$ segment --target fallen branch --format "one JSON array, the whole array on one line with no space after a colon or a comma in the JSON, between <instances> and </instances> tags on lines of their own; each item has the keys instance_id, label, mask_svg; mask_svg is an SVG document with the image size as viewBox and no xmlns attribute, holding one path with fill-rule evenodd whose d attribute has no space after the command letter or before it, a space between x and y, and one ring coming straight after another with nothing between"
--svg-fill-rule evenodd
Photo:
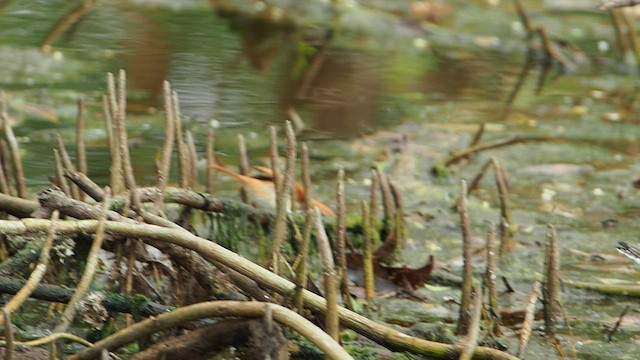
<instances>
[{"instance_id":1,"label":"fallen branch","mask_svg":"<svg viewBox=\"0 0 640 360\"><path fill-rule=\"evenodd\" d=\"M521 143L534 142L548 142L557 140L551 137L531 137L513 136L508 138L489 141L477 144L458 151L452 152L448 158L443 162L445 167L448 167L456 163L462 159L470 155L478 152L497 148Z\"/></svg>"},{"instance_id":2,"label":"fallen branch","mask_svg":"<svg viewBox=\"0 0 640 360\"><path fill-rule=\"evenodd\" d=\"M183 307L172 312L142 321L124 329L96 343L91 347L69 357L70 360L79 360L97 358L103 349L114 350L141 338L162 330L174 327L183 323L208 317L223 317L234 316L255 318L264 316L266 311L271 311L274 320L291 328L307 338L327 354L329 358L336 360L354 359L342 347L319 328L301 316L290 310L279 305L254 302L216 301L212 302L205 302Z\"/></svg>"},{"instance_id":3,"label":"fallen branch","mask_svg":"<svg viewBox=\"0 0 640 360\"><path fill-rule=\"evenodd\" d=\"M259 284L286 296L293 294L296 288L295 284L279 276L235 253L209 240L197 236L186 231L164 228L152 225L108 221L104 224L106 232L111 234L143 239L151 239L169 242L196 251L209 260L218 262L254 280ZM392 350L407 351L432 357L438 359L450 359L460 353L460 347L416 338L375 322L367 318L342 307L338 307L339 316L342 325L355 331ZM10 235L21 235L35 231L42 232L48 228L50 221L43 219L25 219L17 221L0 220L0 232ZM57 234L92 233L96 231L98 220L61 221L57 228ZM478 347L474 353L474 359L517 360L514 356L498 350L486 347ZM306 305L315 311L326 312L326 300L320 296L305 290L301 291Z\"/></svg>"}]
</instances>

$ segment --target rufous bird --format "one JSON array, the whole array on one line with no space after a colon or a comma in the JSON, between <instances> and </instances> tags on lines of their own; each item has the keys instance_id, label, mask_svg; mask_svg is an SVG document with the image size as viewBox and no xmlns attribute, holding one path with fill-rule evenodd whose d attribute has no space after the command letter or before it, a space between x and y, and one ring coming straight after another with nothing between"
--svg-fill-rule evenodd
<instances>
[{"instance_id":1,"label":"rufous bird","mask_svg":"<svg viewBox=\"0 0 640 360\"><path fill-rule=\"evenodd\" d=\"M275 210L276 206L275 186L273 180L273 173L270 168L261 166L254 166L255 169L266 175L266 178L261 178L243 175L220 165L214 164L211 168L228 175L232 177L241 183L246 192L249 204L258 208L270 210ZM305 196L306 192L303 186L297 182L294 183L295 189L295 200L300 208L304 207ZM326 205L315 199L311 199L311 207L317 207L326 216L335 216L333 210Z\"/></svg>"}]
</instances>

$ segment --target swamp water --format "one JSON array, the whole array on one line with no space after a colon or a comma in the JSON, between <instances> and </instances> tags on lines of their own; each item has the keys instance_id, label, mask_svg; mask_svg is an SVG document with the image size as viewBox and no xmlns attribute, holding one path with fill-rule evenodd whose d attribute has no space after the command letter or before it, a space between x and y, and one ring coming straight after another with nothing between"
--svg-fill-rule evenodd
<instances>
[{"instance_id":1,"label":"swamp water","mask_svg":"<svg viewBox=\"0 0 640 360\"><path fill-rule=\"evenodd\" d=\"M640 281L640 271L624 258L614 256L617 241L640 243L637 233L640 202L634 183L640 176L636 68L619 58L609 17L588 7L569 11L536 1L525 1L536 24L544 24L552 38L560 38L582 50L563 49L577 65L569 74L553 64L545 78L543 53L533 51L526 79L510 107L506 105L528 61L524 30L509 1L451 1L452 8L434 24L418 21L408 13L408 2L344 2L337 18L338 29L332 34L326 30L332 14L323 2L310 1L279 8L261 3L217 3L219 14L207 2L167 2L97 3L86 17L62 34L47 53L37 50L58 18L68 10L64 1L15 1L2 9L0 27L0 86L5 92L20 140L28 185L35 192L46 186L53 170L52 146L57 131L72 148L77 96L84 96L86 107L89 174L96 182L107 183L109 162L101 105L106 73L126 69L129 89L128 125L131 152L139 184L151 184L154 179L156 154L162 140L161 85L166 78L178 92L185 128L193 132L198 150L203 154L207 128L216 127L216 155L227 164L237 165L236 134L244 134L253 163L267 162L267 125L282 125L291 106L301 115L306 127L298 140L310 142L315 190L321 200L333 204L334 175L339 167L346 168L348 209L356 214L359 199L367 196L369 169L374 163L389 175L404 196L408 235L397 263L419 268L434 254L439 271L461 274L459 219L453 210L460 178L471 180L491 157L498 159L509 177L517 250L498 262L499 274L507 277L517 293L499 297L508 315L523 309L535 275L542 271L547 222L557 226L564 279L609 284ZM637 359L640 334L637 300L564 286L562 297L573 335L567 326L559 327L566 352L574 343L579 359ZM418 291L428 302L380 296L377 318L421 336L447 338L446 324L455 322L458 306L446 300L460 297L456 287L428 286ZM487 124L482 141L513 136L547 138L553 141L531 141L483 152L437 177L431 171L453 151L467 147L481 123ZM499 200L491 171L469 201L474 235L481 250L489 221L499 221ZM558 358L557 352L534 333L527 359ZM246 13L290 17L304 26L277 25ZM220 196L236 197L236 184L219 175L216 185ZM612 327L626 305L632 305L612 343L607 343L606 327ZM515 352L515 336L505 327L506 337L498 340ZM477 274L485 268L482 254L477 255ZM323 57L313 76L308 74L319 56Z\"/></svg>"}]
</instances>

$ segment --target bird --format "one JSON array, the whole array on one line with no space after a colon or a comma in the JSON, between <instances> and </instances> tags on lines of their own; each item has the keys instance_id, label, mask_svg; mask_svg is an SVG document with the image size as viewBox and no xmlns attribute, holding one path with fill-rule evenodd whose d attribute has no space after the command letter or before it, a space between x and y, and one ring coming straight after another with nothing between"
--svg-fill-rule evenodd
<instances>
[{"instance_id":1,"label":"bird","mask_svg":"<svg viewBox=\"0 0 640 360\"><path fill-rule=\"evenodd\" d=\"M637 264L640 265L640 249L629 244L625 242L619 242L617 248L618 251L632 260Z\"/></svg>"},{"instance_id":2,"label":"bird","mask_svg":"<svg viewBox=\"0 0 640 360\"><path fill-rule=\"evenodd\" d=\"M210 168L228 175L240 182L243 186L247 195L249 204L257 208L268 210L275 211L276 205L275 187L273 180L273 173L270 168L261 166L254 166L254 168L265 175L265 177L255 177L241 174L217 164L210 165ZM295 200L301 208L304 205L306 191L302 185L294 182L295 192ZM311 207L318 207L324 216L336 216L331 208L316 199L311 199Z\"/></svg>"}]
</instances>

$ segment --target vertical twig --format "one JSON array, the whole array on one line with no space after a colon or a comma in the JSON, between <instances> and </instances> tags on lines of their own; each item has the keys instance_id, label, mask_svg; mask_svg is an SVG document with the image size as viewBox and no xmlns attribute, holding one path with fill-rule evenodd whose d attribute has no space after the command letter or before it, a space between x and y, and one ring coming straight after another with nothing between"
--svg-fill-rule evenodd
<instances>
[{"instance_id":1,"label":"vertical twig","mask_svg":"<svg viewBox=\"0 0 640 360\"><path fill-rule=\"evenodd\" d=\"M295 129L295 134L298 135L304 131L305 127L305 125L303 121L293 106L289 106L287 109L287 114L289 118L293 125L294 131Z\"/></svg>"},{"instance_id":2,"label":"vertical twig","mask_svg":"<svg viewBox=\"0 0 640 360\"><path fill-rule=\"evenodd\" d=\"M238 145L239 167L239 173L243 175L248 175L250 172L250 164L248 154L244 137L242 134L238 134ZM248 196L245 187L241 187L241 200L245 203L249 203Z\"/></svg>"},{"instance_id":3,"label":"vertical twig","mask_svg":"<svg viewBox=\"0 0 640 360\"><path fill-rule=\"evenodd\" d=\"M306 287L307 283L307 274L310 242L312 230L314 226L313 222L314 220L313 209L306 210L305 225L300 248L300 262L296 271L296 276L299 288L296 293L294 302L298 313L302 313L304 306L304 300L303 291Z\"/></svg>"},{"instance_id":4,"label":"vertical twig","mask_svg":"<svg viewBox=\"0 0 640 360\"><path fill-rule=\"evenodd\" d=\"M286 166L283 182L278 181L276 184L276 214L272 236L272 265L275 273L277 273L281 245L287 235L286 216L290 199L291 189L293 185L293 178L296 153L296 140L291 123L287 121L285 127L286 140L287 144L286 149ZM274 172L274 180L279 178Z\"/></svg>"},{"instance_id":5,"label":"vertical twig","mask_svg":"<svg viewBox=\"0 0 640 360\"><path fill-rule=\"evenodd\" d=\"M324 227L320 210L316 207L314 210L315 224L315 232L318 248L322 262L322 275L325 293L325 297L327 304L327 308L325 322L325 330L333 339L338 340L339 336L339 323L336 287L336 280L333 256L327 235Z\"/></svg>"},{"instance_id":6,"label":"vertical twig","mask_svg":"<svg viewBox=\"0 0 640 360\"><path fill-rule=\"evenodd\" d=\"M82 97L79 97L77 101L78 110L76 124L76 158L78 171L88 176L88 168L86 154L86 148L84 136L85 123L84 114L84 101Z\"/></svg>"},{"instance_id":7,"label":"vertical twig","mask_svg":"<svg viewBox=\"0 0 640 360\"><path fill-rule=\"evenodd\" d=\"M280 175L279 158L278 151L277 130L274 126L270 126L270 141L269 152L270 162L275 191L277 193L281 183L282 179Z\"/></svg>"},{"instance_id":8,"label":"vertical twig","mask_svg":"<svg viewBox=\"0 0 640 360\"><path fill-rule=\"evenodd\" d=\"M494 165L494 163L493 159L488 159L482 167L476 176L471 182L468 187L467 192L467 196L468 196L479 187L480 182L490 167Z\"/></svg>"},{"instance_id":9,"label":"vertical twig","mask_svg":"<svg viewBox=\"0 0 640 360\"><path fill-rule=\"evenodd\" d=\"M379 182L382 195L382 200L384 211L384 228L387 230L388 234L395 234L396 213L395 204L389 183L388 178L385 174L376 169L377 175Z\"/></svg>"},{"instance_id":10,"label":"vertical twig","mask_svg":"<svg viewBox=\"0 0 640 360\"><path fill-rule=\"evenodd\" d=\"M187 147L188 147L189 157L190 182L190 188L195 189L198 187L199 181L198 182L197 152L194 139L191 131L186 131Z\"/></svg>"},{"instance_id":11,"label":"vertical twig","mask_svg":"<svg viewBox=\"0 0 640 360\"><path fill-rule=\"evenodd\" d=\"M27 194L25 181L24 178L23 166L20 154L19 145L14 133L10 120L7 113L6 106L5 93L0 90L0 112L1 122L3 123L5 135L11 152L14 174L14 178L18 197L22 198L26 198Z\"/></svg>"},{"instance_id":12,"label":"vertical twig","mask_svg":"<svg viewBox=\"0 0 640 360\"><path fill-rule=\"evenodd\" d=\"M616 39L618 43L619 48L621 55L621 59L625 61L630 50L629 39L625 36L622 24L624 20L621 18L620 9L610 9L609 14L610 12L613 27L616 35Z\"/></svg>"},{"instance_id":13,"label":"vertical twig","mask_svg":"<svg viewBox=\"0 0 640 360\"><path fill-rule=\"evenodd\" d=\"M626 305L615 324L608 332L607 335L607 341L610 342L613 340L613 336L619 328L621 324L623 319L626 315L630 309L630 305Z\"/></svg>"},{"instance_id":14,"label":"vertical twig","mask_svg":"<svg viewBox=\"0 0 640 360\"><path fill-rule=\"evenodd\" d=\"M4 322L3 326L4 326L5 347L4 360L13 360L14 344L14 334L12 326L11 315L5 307L2 312L4 318Z\"/></svg>"},{"instance_id":15,"label":"vertical twig","mask_svg":"<svg viewBox=\"0 0 640 360\"><path fill-rule=\"evenodd\" d=\"M377 169L372 169L371 172L370 202L369 205L369 222L370 234L369 234L372 244L372 248L377 242L379 237L378 234L378 227L377 217L378 211L378 202L377 191L380 185L379 175Z\"/></svg>"},{"instance_id":16,"label":"vertical twig","mask_svg":"<svg viewBox=\"0 0 640 360\"><path fill-rule=\"evenodd\" d=\"M209 127L207 133L206 150L206 158L207 164L205 190L207 193L212 194L214 190L214 184L215 180L214 171L211 166L215 164L215 139L213 127Z\"/></svg>"},{"instance_id":17,"label":"vertical twig","mask_svg":"<svg viewBox=\"0 0 640 360\"><path fill-rule=\"evenodd\" d=\"M136 259L137 241L133 239L128 239L125 244L125 249L127 261L127 270L125 278L125 284L124 289L126 295L131 295L133 290L133 275L135 263ZM126 320L127 326L132 325L133 319L131 314L126 314Z\"/></svg>"},{"instance_id":18,"label":"vertical twig","mask_svg":"<svg viewBox=\"0 0 640 360\"><path fill-rule=\"evenodd\" d=\"M179 186L184 189L187 189L190 182L189 176L190 174L189 167L189 157L187 148L184 139L181 119L179 105L178 95L176 91L172 91L172 101L175 124L175 139L177 151L178 168Z\"/></svg>"},{"instance_id":19,"label":"vertical twig","mask_svg":"<svg viewBox=\"0 0 640 360\"><path fill-rule=\"evenodd\" d=\"M515 0L516 10L527 33L527 38L531 37L533 33L533 28L529 19L528 15L525 10L521 0Z\"/></svg>"},{"instance_id":20,"label":"vertical twig","mask_svg":"<svg viewBox=\"0 0 640 360\"><path fill-rule=\"evenodd\" d=\"M560 273L559 250L555 228L551 225L548 226L546 249L545 274L545 283L543 287L544 303L545 331L545 336L550 339L555 339L557 318L559 314L560 292Z\"/></svg>"},{"instance_id":21,"label":"vertical twig","mask_svg":"<svg viewBox=\"0 0 640 360\"><path fill-rule=\"evenodd\" d=\"M336 199L337 205L336 233L337 255L338 271L340 278L340 287L343 303L345 307L351 310L353 309L349 290L348 277L346 262L346 233L345 216L346 212L344 188L344 169L340 168L338 172L337 179Z\"/></svg>"},{"instance_id":22,"label":"vertical twig","mask_svg":"<svg viewBox=\"0 0 640 360\"><path fill-rule=\"evenodd\" d=\"M364 282L365 294L365 299L370 306L375 296L375 279L373 267L373 256L372 231L371 227L372 227L369 207L366 200L362 200L361 207L362 205L363 231L364 242L363 261Z\"/></svg>"},{"instance_id":23,"label":"vertical twig","mask_svg":"<svg viewBox=\"0 0 640 360\"><path fill-rule=\"evenodd\" d=\"M122 157L120 153L121 148L119 144L119 139L114 126L119 113L116 95L115 79L113 73L108 73L107 78L107 96L103 101L105 107L104 111L107 130L109 137L109 143L111 154L111 190L114 195L121 195L125 190L125 183L122 164Z\"/></svg>"},{"instance_id":24,"label":"vertical twig","mask_svg":"<svg viewBox=\"0 0 640 360\"><path fill-rule=\"evenodd\" d=\"M501 218L504 224L501 228L502 229L501 233L500 256L504 255L514 249L515 246L513 230L514 226L509 201L509 193L507 183L503 169L496 158L491 158L494 166L495 179L499 194L501 209Z\"/></svg>"},{"instance_id":25,"label":"vertical twig","mask_svg":"<svg viewBox=\"0 0 640 360\"><path fill-rule=\"evenodd\" d=\"M460 215L460 220L462 236L463 268L463 281L461 290L462 292L458 321L456 332L459 336L467 333L469 328L471 318L470 311L473 288L473 270L471 242L471 229L466 201L467 201L466 194L467 192L465 180L461 180L460 185L460 194L458 206L458 211Z\"/></svg>"},{"instance_id":26,"label":"vertical twig","mask_svg":"<svg viewBox=\"0 0 640 360\"><path fill-rule=\"evenodd\" d=\"M69 185L66 178L64 176L64 169L60 155L57 149L53 148L54 155L54 159L56 176L57 184L60 188L66 195L70 196L70 192Z\"/></svg>"},{"instance_id":27,"label":"vertical twig","mask_svg":"<svg viewBox=\"0 0 640 360\"><path fill-rule=\"evenodd\" d=\"M126 125L126 108L127 104L126 83L126 74L124 70L120 70L119 74L118 89L118 112L115 118L115 134L118 139L118 144L120 148L119 152L121 156L122 171L123 171L126 187L129 193L132 203L131 205L136 208L140 208L142 207L137 196L137 187L133 170L128 144L128 139Z\"/></svg>"},{"instance_id":28,"label":"vertical twig","mask_svg":"<svg viewBox=\"0 0 640 360\"><path fill-rule=\"evenodd\" d=\"M62 162L63 168L71 171L75 171L75 168L67 152L60 134L58 132L56 135L56 140L57 148L60 158ZM75 184L68 184L69 193L73 199L80 199L80 192L78 188Z\"/></svg>"},{"instance_id":29,"label":"vertical twig","mask_svg":"<svg viewBox=\"0 0 640 360\"><path fill-rule=\"evenodd\" d=\"M306 211L311 209L312 189L311 177L310 173L309 154L309 150L306 142L302 144L301 153L302 161L301 165L302 169L302 173L304 192L304 210Z\"/></svg>"},{"instance_id":30,"label":"vertical twig","mask_svg":"<svg viewBox=\"0 0 640 360\"><path fill-rule=\"evenodd\" d=\"M464 341L464 344L462 352L459 358L461 360L471 360L474 352L477 346L480 330L480 322L482 311L482 287L479 282L475 288L476 295L475 296L475 300L473 312L469 326L469 330Z\"/></svg>"},{"instance_id":31,"label":"vertical twig","mask_svg":"<svg viewBox=\"0 0 640 360\"><path fill-rule=\"evenodd\" d=\"M491 325L491 333L495 336L501 336L500 325L498 299L495 268L496 264L495 241L495 224L491 223L490 222L487 236L486 251L486 267L484 279L485 286L488 294L488 305L490 310L488 313L489 322Z\"/></svg>"},{"instance_id":32,"label":"vertical twig","mask_svg":"<svg viewBox=\"0 0 640 360\"><path fill-rule=\"evenodd\" d=\"M536 306L541 289L541 284L538 280L534 284L533 289L529 295L527 304L525 310L525 317L521 329L519 341L518 351L516 356L519 358L523 358L525 354L526 348L528 344L532 330L533 323L535 319L535 312Z\"/></svg>"},{"instance_id":33,"label":"vertical twig","mask_svg":"<svg viewBox=\"0 0 640 360\"><path fill-rule=\"evenodd\" d=\"M6 156L9 152L6 143L3 139L0 139L0 192L8 195L12 194L10 181L11 177L8 168L8 160ZM0 122L2 121L0 118Z\"/></svg>"},{"instance_id":34,"label":"vertical twig","mask_svg":"<svg viewBox=\"0 0 640 360\"><path fill-rule=\"evenodd\" d=\"M549 60L555 60L562 65L565 69L570 70L575 68L576 66L573 62L562 53L554 47L546 31L546 30L543 26L539 26L537 29L542 41L543 47L547 55Z\"/></svg>"},{"instance_id":35,"label":"vertical twig","mask_svg":"<svg viewBox=\"0 0 640 360\"><path fill-rule=\"evenodd\" d=\"M636 57L636 61L640 63L640 38L636 32L634 20L629 12L622 9L621 14L624 22L626 26L630 44L633 51Z\"/></svg>"},{"instance_id":36,"label":"vertical twig","mask_svg":"<svg viewBox=\"0 0 640 360\"><path fill-rule=\"evenodd\" d=\"M165 124L164 135L164 139L159 162L156 164L157 170L157 181L156 186L158 190L154 205L154 213L159 214L163 206L164 192L168 183L171 166L171 160L175 135L175 131L174 127L176 123L172 98L171 86L168 81L164 81L163 86L163 94L164 116Z\"/></svg>"}]
</instances>

